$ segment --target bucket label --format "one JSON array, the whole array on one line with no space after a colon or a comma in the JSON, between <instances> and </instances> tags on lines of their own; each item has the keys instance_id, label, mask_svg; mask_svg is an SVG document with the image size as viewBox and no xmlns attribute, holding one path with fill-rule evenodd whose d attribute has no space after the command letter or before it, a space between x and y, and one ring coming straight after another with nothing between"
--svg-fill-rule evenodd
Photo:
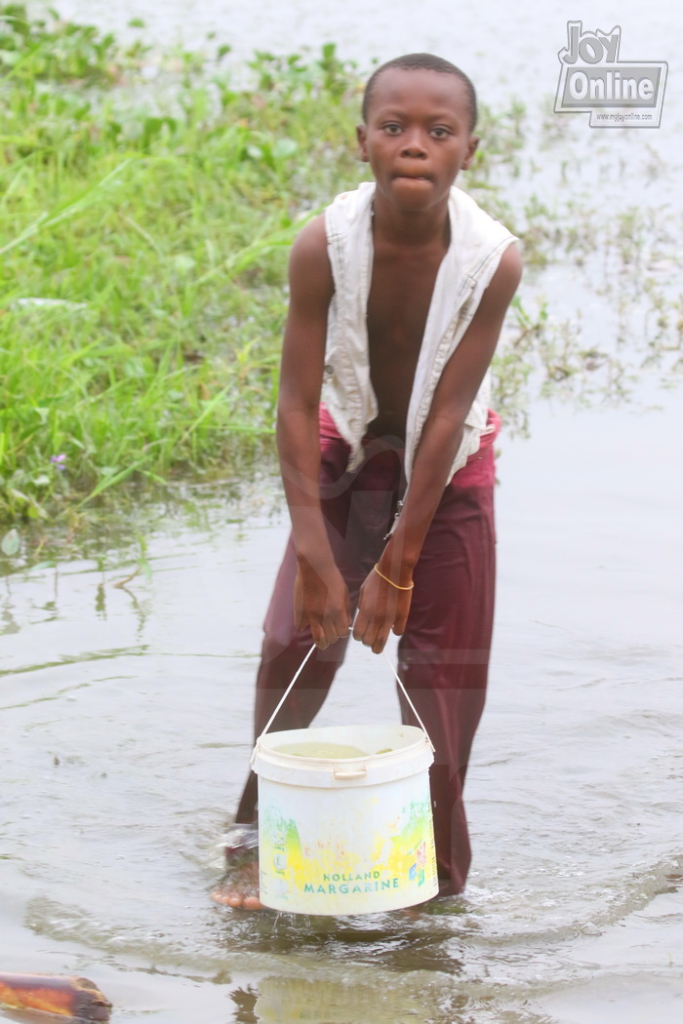
<instances>
[{"instance_id":1,"label":"bucket label","mask_svg":"<svg viewBox=\"0 0 683 1024\"><path fill-rule=\"evenodd\" d=\"M436 866L430 799L408 803L377 835L358 835L358 822L349 822L345 829L343 821L322 832L299 827L295 818L287 817L273 807L264 807L260 816L261 893L286 901L300 902L301 898L318 905L330 904L341 896L347 904L350 897L358 897L359 909L364 897L371 896L373 901L394 892L393 900L403 892L415 896L414 903L429 897L436 880ZM424 886L426 895L421 897L420 891Z\"/></svg>"},{"instance_id":2,"label":"bucket label","mask_svg":"<svg viewBox=\"0 0 683 1024\"><path fill-rule=\"evenodd\" d=\"M323 882L316 885L314 882L304 883L303 889L305 893L319 893L331 895L354 893L368 893L400 888L400 877L387 878L381 878L382 872L376 870L369 872L352 874L336 873L332 875L323 874Z\"/></svg>"}]
</instances>

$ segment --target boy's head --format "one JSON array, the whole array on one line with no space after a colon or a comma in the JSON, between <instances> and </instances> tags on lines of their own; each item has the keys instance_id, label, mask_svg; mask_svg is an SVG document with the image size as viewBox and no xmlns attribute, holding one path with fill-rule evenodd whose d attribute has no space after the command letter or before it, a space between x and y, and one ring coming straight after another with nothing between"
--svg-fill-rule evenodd
<instances>
[{"instance_id":1,"label":"boy's head","mask_svg":"<svg viewBox=\"0 0 683 1024\"><path fill-rule=\"evenodd\" d=\"M474 132L476 126L478 115L476 91L470 78L459 68L447 60L428 53L413 53L390 60L376 69L366 83L362 103L362 114L363 122L367 124L374 91L380 76L391 69L398 69L407 71L416 70L428 70L443 74L455 76L462 84L466 93L469 107L469 129L470 133Z\"/></svg>"},{"instance_id":2,"label":"boy's head","mask_svg":"<svg viewBox=\"0 0 683 1024\"><path fill-rule=\"evenodd\" d=\"M383 196L398 209L417 212L437 205L442 207L460 170L469 168L479 140L473 133L477 115L476 93L470 79L459 69L447 61L429 54L412 54L389 61L376 70L367 83L363 101L363 123L356 126L361 159L371 165L377 187L376 197Z\"/></svg>"}]
</instances>

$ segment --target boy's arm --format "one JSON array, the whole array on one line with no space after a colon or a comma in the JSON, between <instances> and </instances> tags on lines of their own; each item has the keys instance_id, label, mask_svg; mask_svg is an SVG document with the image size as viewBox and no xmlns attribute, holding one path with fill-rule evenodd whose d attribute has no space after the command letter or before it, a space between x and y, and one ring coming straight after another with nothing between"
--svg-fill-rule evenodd
<instances>
[{"instance_id":1,"label":"boy's arm","mask_svg":"<svg viewBox=\"0 0 683 1024\"><path fill-rule=\"evenodd\" d=\"M442 372L419 443L403 508L398 523L379 560L378 569L400 587L408 587L428 530L444 491L444 484L462 441L464 422L492 359L506 312L521 278L522 262L517 248L512 244L503 253L498 267L461 341ZM358 613L354 626L354 637L379 653L384 649L390 630L399 636L404 632L413 592L395 588L373 571L368 576L361 590Z\"/></svg>"},{"instance_id":2,"label":"boy's arm","mask_svg":"<svg viewBox=\"0 0 683 1024\"><path fill-rule=\"evenodd\" d=\"M320 458L319 435L319 406L323 374L328 312L334 289L323 216L309 223L298 236L292 248L289 265L290 301L284 337L277 417L277 439L281 471L292 523L292 537L298 563L295 591L295 622L298 629L309 624L314 642L321 648L348 634L351 622L347 587L334 561L321 510L319 484Z\"/></svg>"}]
</instances>

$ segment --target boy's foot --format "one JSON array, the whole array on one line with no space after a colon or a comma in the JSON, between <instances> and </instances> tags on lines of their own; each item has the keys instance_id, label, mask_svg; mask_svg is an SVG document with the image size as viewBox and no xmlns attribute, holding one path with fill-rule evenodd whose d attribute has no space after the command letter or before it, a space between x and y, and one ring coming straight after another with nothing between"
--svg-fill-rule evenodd
<instances>
[{"instance_id":1,"label":"boy's foot","mask_svg":"<svg viewBox=\"0 0 683 1024\"><path fill-rule=\"evenodd\" d=\"M251 862L228 872L218 888L212 894L212 899L219 903L236 909L251 910L258 910L265 909L258 896L259 871L257 862Z\"/></svg>"},{"instance_id":2,"label":"boy's foot","mask_svg":"<svg viewBox=\"0 0 683 1024\"><path fill-rule=\"evenodd\" d=\"M222 839L227 870L218 888L212 894L212 898L217 902L236 909L255 910L264 909L259 899L258 838L258 830L255 824L240 824L230 826Z\"/></svg>"}]
</instances>

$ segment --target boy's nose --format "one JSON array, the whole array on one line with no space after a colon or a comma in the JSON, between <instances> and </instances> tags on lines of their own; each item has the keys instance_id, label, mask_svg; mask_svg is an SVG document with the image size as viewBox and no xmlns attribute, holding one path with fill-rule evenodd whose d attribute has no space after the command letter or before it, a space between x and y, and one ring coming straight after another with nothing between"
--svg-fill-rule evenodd
<instances>
[{"instance_id":1,"label":"boy's nose","mask_svg":"<svg viewBox=\"0 0 683 1024\"><path fill-rule=\"evenodd\" d=\"M426 149L422 132L414 131L407 134L404 138L404 142L402 148L402 154L408 156L426 156Z\"/></svg>"}]
</instances>

